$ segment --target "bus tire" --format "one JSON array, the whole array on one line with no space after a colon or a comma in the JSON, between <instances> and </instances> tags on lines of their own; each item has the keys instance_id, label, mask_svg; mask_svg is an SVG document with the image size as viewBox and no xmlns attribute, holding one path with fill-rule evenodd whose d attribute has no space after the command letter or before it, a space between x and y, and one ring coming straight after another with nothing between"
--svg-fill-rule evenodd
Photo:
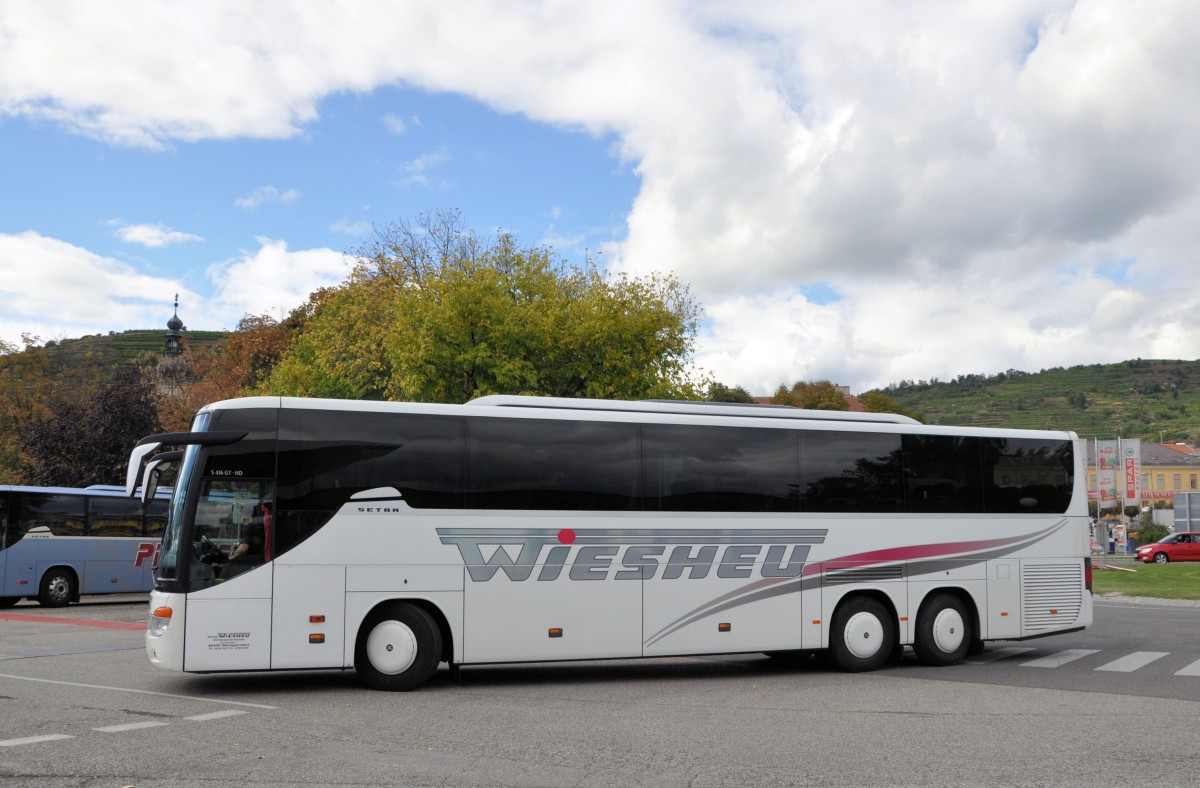
<instances>
[{"instance_id":1,"label":"bus tire","mask_svg":"<svg viewBox=\"0 0 1200 788\"><path fill-rule=\"evenodd\" d=\"M65 568L57 567L47 571L41 581L38 597L39 603L44 607L55 608L67 606L76 596L75 577L73 572Z\"/></svg>"},{"instance_id":2,"label":"bus tire","mask_svg":"<svg viewBox=\"0 0 1200 788\"><path fill-rule=\"evenodd\" d=\"M442 646L440 629L427 611L415 605L403 603L391 603L374 610L364 621L357 638L355 654L355 669L364 683L370 688L387 691L410 691L421 686L433 675L441 661Z\"/></svg>"},{"instance_id":3,"label":"bus tire","mask_svg":"<svg viewBox=\"0 0 1200 788\"><path fill-rule=\"evenodd\" d=\"M971 647L973 636L970 617L962 600L952 594L939 593L930 596L923 604L918 616L913 647L918 657L924 664L932 666L947 666L956 664L964 658Z\"/></svg>"},{"instance_id":4,"label":"bus tire","mask_svg":"<svg viewBox=\"0 0 1200 788\"><path fill-rule=\"evenodd\" d=\"M833 665L847 672L861 672L875 670L883 666L889 658L896 640L895 633L895 624L885 605L873 598L865 596L855 596L843 603L833 615L829 657Z\"/></svg>"}]
</instances>

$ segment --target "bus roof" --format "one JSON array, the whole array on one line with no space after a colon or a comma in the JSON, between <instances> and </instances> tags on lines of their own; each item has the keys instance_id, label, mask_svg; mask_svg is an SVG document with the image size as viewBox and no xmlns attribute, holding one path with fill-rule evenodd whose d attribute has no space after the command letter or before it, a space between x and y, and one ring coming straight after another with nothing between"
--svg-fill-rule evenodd
<instances>
[{"instance_id":1,"label":"bus roof","mask_svg":"<svg viewBox=\"0 0 1200 788\"><path fill-rule=\"evenodd\" d=\"M620 420L625 417L639 421L660 418L670 420L713 419L746 425L755 421L817 426L823 422L829 429L870 430L873 426L886 432L901 431L923 434L989 437L1079 439L1071 431L985 426L960 426L925 424L900 414L810 410L782 406L676 401L628 401L505 395L487 395L462 405L390 401L266 396L238 398L208 403L200 412L262 408L333 410L374 412L400 412L552 418L558 413L575 418L588 418L589 414L601 420ZM191 440L159 442L164 446L195 442ZM136 485L136 478L126 480Z\"/></svg>"},{"instance_id":2,"label":"bus roof","mask_svg":"<svg viewBox=\"0 0 1200 788\"><path fill-rule=\"evenodd\" d=\"M907 424L920 424L916 420L899 414L820 410L809 410L779 405L660 400L625 401L507 395L490 395L468 401L467 406L507 407L659 413L790 419Z\"/></svg>"},{"instance_id":3,"label":"bus roof","mask_svg":"<svg viewBox=\"0 0 1200 788\"><path fill-rule=\"evenodd\" d=\"M97 497L126 497L125 487L115 485L92 485L86 488L79 488L52 486L0 485L0 492L26 492L43 494L66 495L83 495ZM168 487L161 487L156 491L155 498L165 500L171 497L172 489ZM139 495L141 487L136 489Z\"/></svg>"}]
</instances>

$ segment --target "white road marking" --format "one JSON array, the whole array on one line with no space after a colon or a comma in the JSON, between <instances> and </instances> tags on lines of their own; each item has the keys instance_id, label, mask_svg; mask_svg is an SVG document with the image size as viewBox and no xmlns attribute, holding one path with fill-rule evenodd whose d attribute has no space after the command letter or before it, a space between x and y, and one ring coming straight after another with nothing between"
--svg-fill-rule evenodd
<instances>
[{"instance_id":1,"label":"white road marking","mask_svg":"<svg viewBox=\"0 0 1200 788\"><path fill-rule=\"evenodd\" d=\"M249 712L238 710L226 710L185 717L184 719L195 721L206 721L225 718L245 714Z\"/></svg>"},{"instance_id":2,"label":"white road marking","mask_svg":"<svg viewBox=\"0 0 1200 788\"><path fill-rule=\"evenodd\" d=\"M241 706L263 709L274 710L278 707L268 705L220 699L214 699L136 689L87 684L22 676L6 674L0 674L0 679L11 679L84 688L95 689L172 698L217 704Z\"/></svg>"},{"instance_id":3,"label":"white road marking","mask_svg":"<svg viewBox=\"0 0 1200 788\"><path fill-rule=\"evenodd\" d=\"M1191 676L1200 676L1200 660L1192 663L1174 674L1174 675Z\"/></svg>"},{"instance_id":4,"label":"white road marking","mask_svg":"<svg viewBox=\"0 0 1200 788\"><path fill-rule=\"evenodd\" d=\"M1049 668L1056 668L1071 662L1091 655L1099 652L1099 650L1079 649L1071 649L1048 656L1020 664L1024 667Z\"/></svg>"},{"instance_id":5,"label":"white road marking","mask_svg":"<svg viewBox=\"0 0 1200 788\"><path fill-rule=\"evenodd\" d=\"M1096 668L1099 671L1132 672L1161 658L1167 656L1170 652L1144 652L1138 651Z\"/></svg>"},{"instance_id":6,"label":"white road marking","mask_svg":"<svg viewBox=\"0 0 1200 788\"><path fill-rule=\"evenodd\" d=\"M22 738L0 741L0 746L7 747L70 739L74 736L58 734L59 735L47 735Z\"/></svg>"},{"instance_id":7,"label":"white road marking","mask_svg":"<svg viewBox=\"0 0 1200 788\"><path fill-rule=\"evenodd\" d=\"M164 726L170 724L165 722L148 721L146 722L133 723L93 728L92 730L106 733L121 732Z\"/></svg>"}]
</instances>

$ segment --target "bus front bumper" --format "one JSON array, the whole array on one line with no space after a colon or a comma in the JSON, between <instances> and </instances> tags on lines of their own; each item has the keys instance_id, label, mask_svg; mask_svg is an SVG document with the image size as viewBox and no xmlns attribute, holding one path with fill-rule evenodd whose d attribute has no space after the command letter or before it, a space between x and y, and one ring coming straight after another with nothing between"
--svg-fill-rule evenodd
<instances>
[{"instance_id":1,"label":"bus front bumper","mask_svg":"<svg viewBox=\"0 0 1200 788\"><path fill-rule=\"evenodd\" d=\"M151 663L160 668L177 671L183 671L185 612L185 596L181 594L171 594L153 591L150 596L145 642L147 655Z\"/></svg>"}]
</instances>

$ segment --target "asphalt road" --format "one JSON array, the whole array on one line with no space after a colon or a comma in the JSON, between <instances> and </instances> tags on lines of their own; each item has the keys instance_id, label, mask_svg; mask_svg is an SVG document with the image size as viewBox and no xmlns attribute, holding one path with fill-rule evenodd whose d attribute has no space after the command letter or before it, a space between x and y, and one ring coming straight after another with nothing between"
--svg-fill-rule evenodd
<instances>
[{"instance_id":1,"label":"asphalt road","mask_svg":"<svg viewBox=\"0 0 1200 788\"><path fill-rule=\"evenodd\" d=\"M994 644L982 655L954 668L926 669L909 658L874 674L848 675L826 670L815 660L790 663L756 655L465 668L459 683L444 668L424 690L404 695L362 689L351 671L196 676L169 673L150 667L140 646L144 599L129 602L95 598L56 612L24 604L0 614L0 784L35 786L392 785L514 786L943 785L1193 785L1200 772L1200 607L1097 601L1096 625L1088 631L1032 641Z\"/></svg>"}]
</instances>

